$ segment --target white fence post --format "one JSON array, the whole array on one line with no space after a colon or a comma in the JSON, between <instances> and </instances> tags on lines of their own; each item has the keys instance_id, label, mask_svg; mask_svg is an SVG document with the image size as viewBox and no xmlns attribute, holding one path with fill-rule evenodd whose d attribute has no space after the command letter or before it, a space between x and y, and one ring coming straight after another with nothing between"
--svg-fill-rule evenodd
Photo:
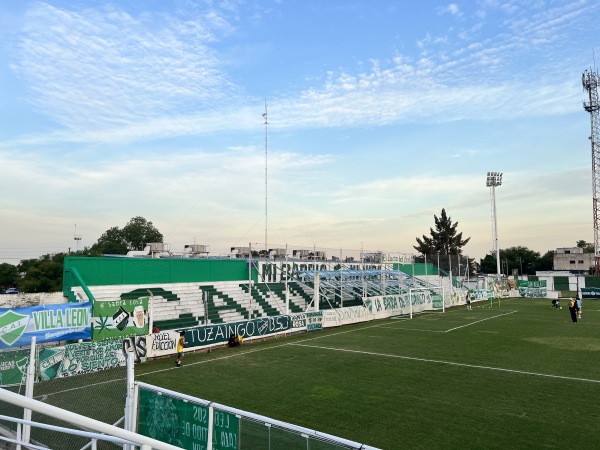
<instances>
[{"instance_id":1,"label":"white fence post","mask_svg":"<svg viewBox=\"0 0 600 450\"><path fill-rule=\"evenodd\" d=\"M126 395L124 415L124 429L135 433L133 419L135 410L134 397L134 356L133 351L127 351L126 356ZM133 450L132 446L124 443L123 450Z\"/></svg>"},{"instance_id":2,"label":"white fence post","mask_svg":"<svg viewBox=\"0 0 600 450\"><path fill-rule=\"evenodd\" d=\"M214 419L213 417L214 413L214 409L211 403L208 408L209 409L208 414L208 440L206 449L208 450L212 450L213 448L213 443L214 423Z\"/></svg>"},{"instance_id":3,"label":"white fence post","mask_svg":"<svg viewBox=\"0 0 600 450\"><path fill-rule=\"evenodd\" d=\"M314 306L313 304L314 311L318 312L319 310L320 304L319 306L320 298L320 279L319 272L315 271L314 286Z\"/></svg>"},{"instance_id":4,"label":"white fence post","mask_svg":"<svg viewBox=\"0 0 600 450\"><path fill-rule=\"evenodd\" d=\"M35 368L36 360L35 356L36 342L36 336L32 336L31 341L29 363L27 369L26 383L25 396L29 398L33 398L33 392L35 380ZM23 425L22 441L29 444L30 438L31 426L27 424ZM25 420L30 421L32 416L32 411L29 409L24 409L24 413L23 418Z\"/></svg>"}]
</instances>

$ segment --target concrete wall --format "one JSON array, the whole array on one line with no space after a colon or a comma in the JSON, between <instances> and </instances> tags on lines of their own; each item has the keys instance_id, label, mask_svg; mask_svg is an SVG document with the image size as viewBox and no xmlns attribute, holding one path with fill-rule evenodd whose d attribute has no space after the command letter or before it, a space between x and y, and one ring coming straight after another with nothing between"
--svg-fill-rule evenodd
<instances>
[{"instance_id":1,"label":"concrete wall","mask_svg":"<svg viewBox=\"0 0 600 450\"><path fill-rule=\"evenodd\" d=\"M55 304L66 303L67 299L63 296L62 292L55 292L53 293L38 293L6 294L0 295L0 308L8 308L32 306L43 304Z\"/></svg>"}]
</instances>

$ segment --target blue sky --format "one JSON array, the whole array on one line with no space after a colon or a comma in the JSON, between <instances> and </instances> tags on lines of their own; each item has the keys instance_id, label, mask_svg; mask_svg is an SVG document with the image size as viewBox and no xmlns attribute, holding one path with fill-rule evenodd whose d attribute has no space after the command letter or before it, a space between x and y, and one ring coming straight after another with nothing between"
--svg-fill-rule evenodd
<instances>
[{"instance_id":1,"label":"blue sky","mask_svg":"<svg viewBox=\"0 0 600 450\"><path fill-rule=\"evenodd\" d=\"M91 246L107 228L124 226L135 215L153 222L176 253L194 242L211 246L212 254L225 254L231 246L265 245L265 127L262 115L268 103L267 247L286 246L332 249L354 249L412 252L416 237L428 232L443 207L470 241L463 252L479 259L492 249L490 193L484 182L488 171L504 172L503 184L497 191L499 248L522 245L539 252L572 245L579 239L593 241L590 121L582 106L581 72L594 65L594 48L599 49L600 4L596 1L350 1L253 0L195 1L6 1L0 2L0 193L0 261L12 262L75 248L74 230L83 237L78 247Z\"/></svg>"}]
</instances>

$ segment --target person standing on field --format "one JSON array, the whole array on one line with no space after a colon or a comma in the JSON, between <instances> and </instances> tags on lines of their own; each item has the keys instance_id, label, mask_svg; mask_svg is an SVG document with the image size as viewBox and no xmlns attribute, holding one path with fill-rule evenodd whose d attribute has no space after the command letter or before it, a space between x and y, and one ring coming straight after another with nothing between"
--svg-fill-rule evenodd
<instances>
[{"instance_id":1,"label":"person standing on field","mask_svg":"<svg viewBox=\"0 0 600 450\"><path fill-rule=\"evenodd\" d=\"M578 296L576 297L576 301L577 315L578 319L581 319L582 307L582 299Z\"/></svg>"},{"instance_id":2,"label":"person standing on field","mask_svg":"<svg viewBox=\"0 0 600 450\"><path fill-rule=\"evenodd\" d=\"M177 343L177 350L176 367L181 367L181 361L183 360L184 356L185 336L185 331L181 331L179 339Z\"/></svg>"},{"instance_id":3,"label":"person standing on field","mask_svg":"<svg viewBox=\"0 0 600 450\"><path fill-rule=\"evenodd\" d=\"M575 300L572 298L571 297L569 304L569 310L573 324L577 322L577 306Z\"/></svg>"},{"instance_id":4,"label":"person standing on field","mask_svg":"<svg viewBox=\"0 0 600 450\"><path fill-rule=\"evenodd\" d=\"M467 291L466 296L466 300L467 310L471 310L471 298L470 293L471 292Z\"/></svg>"}]
</instances>

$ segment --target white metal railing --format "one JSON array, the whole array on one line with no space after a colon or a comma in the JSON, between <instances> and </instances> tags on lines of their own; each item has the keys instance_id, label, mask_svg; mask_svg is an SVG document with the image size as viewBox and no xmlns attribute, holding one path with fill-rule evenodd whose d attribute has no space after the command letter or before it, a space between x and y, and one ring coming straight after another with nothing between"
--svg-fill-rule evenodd
<instances>
[{"instance_id":1,"label":"white metal railing","mask_svg":"<svg viewBox=\"0 0 600 450\"><path fill-rule=\"evenodd\" d=\"M247 419L261 423L267 427L275 426L281 429L301 436L305 438L311 438L323 442L328 442L343 448L351 449L374 450L379 450L378 448L307 428L267 417L217 403L184 394L142 382L136 380L135 385L139 388L143 389L171 397L181 399L192 404L202 405L211 411L208 415L208 429L207 450L212 450L213 432L212 411L215 410L223 411L237 416L243 419ZM135 395L138 402L140 397Z\"/></svg>"},{"instance_id":2,"label":"white metal railing","mask_svg":"<svg viewBox=\"0 0 600 450\"><path fill-rule=\"evenodd\" d=\"M8 420L27 425L37 426L43 428L54 429L68 433L82 435L89 435L93 439L100 439L115 442L120 442L129 445L139 446L143 450L149 450L153 449L162 450L182 450L180 448L112 425L47 404L43 402L20 395L0 388L0 400L70 423L92 430L92 432L52 426L53 425L42 424L11 417L0 416L4 420ZM30 444L22 443L26 447L31 447Z\"/></svg>"}]
</instances>

